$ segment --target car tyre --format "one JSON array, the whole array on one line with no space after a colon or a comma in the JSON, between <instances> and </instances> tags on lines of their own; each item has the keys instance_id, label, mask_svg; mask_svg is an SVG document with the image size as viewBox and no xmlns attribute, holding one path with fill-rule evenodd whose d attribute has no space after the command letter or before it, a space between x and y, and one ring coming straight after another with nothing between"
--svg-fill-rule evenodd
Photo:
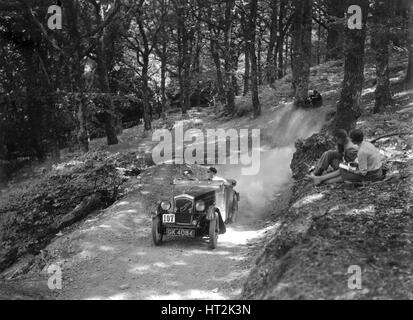
<instances>
[{"instance_id":1,"label":"car tyre","mask_svg":"<svg viewBox=\"0 0 413 320\"><path fill-rule=\"evenodd\" d=\"M163 234L160 232L161 228L161 221L159 216L158 216L152 219L152 234L153 244L156 246L160 246L162 243L163 238Z\"/></svg>"},{"instance_id":2,"label":"car tyre","mask_svg":"<svg viewBox=\"0 0 413 320\"><path fill-rule=\"evenodd\" d=\"M209 248L211 249L215 249L217 246L219 230L219 217L217 214L215 219L210 221L209 226Z\"/></svg>"}]
</instances>

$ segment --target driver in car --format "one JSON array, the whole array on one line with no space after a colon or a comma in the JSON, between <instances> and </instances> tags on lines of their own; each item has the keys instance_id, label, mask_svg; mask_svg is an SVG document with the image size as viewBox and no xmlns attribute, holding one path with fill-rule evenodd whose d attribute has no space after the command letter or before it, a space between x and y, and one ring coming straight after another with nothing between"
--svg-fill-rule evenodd
<instances>
[{"instance_id":1,"label":"driver in car","mask_svg":"<svg viewBox=\"0 0 413 320\"><path fill-rule=\"evenodd\" d=\"M187 171L186 169L183 173L186 179L195 181L198 180L194 175L193 171L189 169Z\"/></svg>"}]
</instances>

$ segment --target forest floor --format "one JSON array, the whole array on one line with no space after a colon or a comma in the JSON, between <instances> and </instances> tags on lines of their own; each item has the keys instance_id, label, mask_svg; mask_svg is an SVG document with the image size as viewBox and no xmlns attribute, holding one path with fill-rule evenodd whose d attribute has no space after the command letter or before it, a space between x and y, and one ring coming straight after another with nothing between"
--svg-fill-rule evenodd
<instances>
[{"instance_id":1,"label":"forest floor","mask_svg":"<svg viewBox=\"0 0 413 320\"><path fill-rule=\"evenodd\" d=\"M219 237L219 246L215 251L208 250L205 240L170 239L161 248L151 245L149 214L157 200L170 192L169 182L182 172L182 167L170 165L152 166L136 177L130 177L123 187L122 198L106 209L97 212L58 233L29 267L24 258L4 272L0 284L0 298L67 299L214 299L255 298L354 298L379 296L374 287L400 285L409 286L410 238L412 234L408 220L411 213L411 151L407 137L383 140L379 145L393 162L394 179L386 183L348 190L341 185L317 188L292 181L290 163L295 150L294 141L320 131L327 115L333 111L342 79L342 62L336 61L313 68L311 73L312 87L322 92L326 106L318 110L294 111L288 106L291 101L291 78L287 77L275 84L275 88L261 87L262 117L254 120L247 117L232 119L215 119L212 110L193 110L184 122L187 128L261 128L262 138L261 170L256 178L244 177L231 167L219 166L219 171L223 176L238 179L237 189L241 192L240 220L237 224L229 226L227 233ZM375 87L370 81L374 72L371 66L366 68L366 83L363 97L364 115L359 124L370 137L395 131L411 129L412 92L400 89L395 94L396 104L384 115L370 116ZM125 130L120 137L120 145L107 147L103 138L92 141L92 151L103 151L115 156L124 155L135 157L138 151L150 152L155 144L149 136L144 137L141 126ZM37 167L28 167L13 179L1 197L42 175L53 167L52 163ZM363 269L363 291L347 291L347 265L360 265ZM63 290L52 291L47 288L47 268L50 264L62 267ZM392 69L393 83L397 86L406 61L394 60ZM167 122L155 121L154 128L171 128L179 118L171 116ZM250 97L239 97L236 108L250 109ZM205 174L205 167L193 166L195 173L201 176ZM66 154L60 162L71 161L76 155ZM379 277L370 276L369 265ZM389 293L387 297L398 297Z\"/></svg>"}]
</instances>

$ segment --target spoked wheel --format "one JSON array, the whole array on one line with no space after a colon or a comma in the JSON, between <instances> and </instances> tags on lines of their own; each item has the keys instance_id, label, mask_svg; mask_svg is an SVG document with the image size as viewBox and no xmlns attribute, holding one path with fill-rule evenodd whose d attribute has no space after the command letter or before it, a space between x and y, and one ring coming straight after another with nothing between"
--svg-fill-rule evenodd
<instances>
[{"instance_id":1,"label":"spoked wheel","mask_svg":"<svg viewBox=\"0 0 413 320\"><path fill-rule=\"evenodd\" d=\"M162 244L163 236L163 235L161 231L161 221L159 216L158 216L152 219L152 236L153 242L155 246L158 246Z\"/></svg>"},{"instance_id":2,"label":"spoked wheel","mask_svg":"<svg viewBox=\"0 0 413 320\"><path fill-rule=\"evenodd\" d=\"M209 228L209 248L211 249L215 249L217 246L218 237L219 231L219 227L218 214L217 217L213 220L210 221Z\"/></svg>"}]
</instances>

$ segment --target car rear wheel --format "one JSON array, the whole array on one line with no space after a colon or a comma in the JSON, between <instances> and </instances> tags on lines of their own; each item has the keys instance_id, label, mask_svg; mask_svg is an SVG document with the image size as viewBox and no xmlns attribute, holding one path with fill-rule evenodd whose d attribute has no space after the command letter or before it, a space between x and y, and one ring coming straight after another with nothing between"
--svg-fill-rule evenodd
<instances>
[{"instance_id":1,"label":"car rear wheel","mask_svg":"<svg viewBox=\"0 0 413 320\"><path fill-rule=\"evenodd\" d=\"M162 245L163 235L161 232L161 221L159 216L158 216L152 219L152 237L154 245L157 246Z\"/></svg>"},{"instance_id":2,"label":"car rear wheel","mask_svg":"<svg viewBox=\"0 0 413 320\"><path fill-rule=\"evenodd\" d=\"M210 221L209 228L209 248L211 249L215 249L217 246L219 230L219 220L218 214L215 219Z\"/></svg>"}]
</instances>

